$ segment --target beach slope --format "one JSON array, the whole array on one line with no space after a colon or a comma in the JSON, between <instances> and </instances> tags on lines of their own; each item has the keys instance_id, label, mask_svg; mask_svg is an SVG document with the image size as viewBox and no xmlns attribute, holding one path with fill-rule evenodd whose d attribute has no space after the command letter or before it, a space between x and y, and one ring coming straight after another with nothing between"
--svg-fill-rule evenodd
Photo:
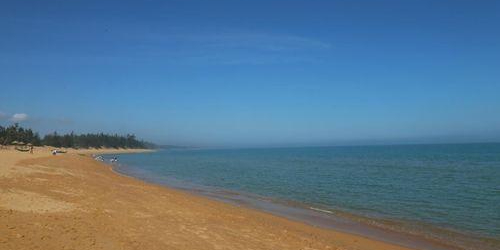
<instances>
[{"instance_id":1,"label":"beach slope","mask_svg":"<svg viewBox=\"0 0 500 250\"><path fill-rule=\"evenodd\" d=\"M5 149L0 151L0 249L152 249L346 249L402 250L406 248L354 235L318 228L265 213L220 202L148 183L118 174L112 171L108 165L96 161L87 155L95 151L71 151L66 154L51 156L48 150L36 149L34 155Z\"/></svg>"}]
</instances>

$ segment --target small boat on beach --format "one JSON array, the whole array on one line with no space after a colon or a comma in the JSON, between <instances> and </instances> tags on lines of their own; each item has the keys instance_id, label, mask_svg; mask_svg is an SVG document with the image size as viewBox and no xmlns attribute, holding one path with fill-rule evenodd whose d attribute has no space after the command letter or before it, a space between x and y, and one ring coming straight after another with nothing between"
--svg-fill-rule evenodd
<instances>
[{"instance_id":1,"label":"small boat on beach","mask_svg":"<svg viewBox=\"0 0 500 250\"><path fill-rule=\"evenodd\" d=\"M23 152L29 152L31 150L32 146L32 144L30 143L26 144L23 142L14 141L10 144L16 145L14 147L15 150Z\"/></svg>"},{"instance_id":2,"label":"small boat on beach","mask_svg":"<svg viewBox=\"0 0 500 250\"><path fill-rule=\"evenodd\" d=\"M15 149L16 150L23 152L27 152L30 151L30 147L26 146L16 146Z\"/></svg>"}]
</instances>

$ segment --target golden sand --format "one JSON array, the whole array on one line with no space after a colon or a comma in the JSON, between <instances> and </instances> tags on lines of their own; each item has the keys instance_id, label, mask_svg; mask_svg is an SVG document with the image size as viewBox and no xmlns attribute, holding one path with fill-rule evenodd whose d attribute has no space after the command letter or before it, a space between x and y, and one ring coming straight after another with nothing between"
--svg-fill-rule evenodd
<instances>
[{"instance_id":1,"label":"golden sand","mask_svg":"<svg viewBox=\"0 0 500 250\"><path fill-rule=\"evenodd\" d=\"M358 249L393 250L406 248L354 235L318 228L265 213L212 200L172 189L150 184L114 173L109 166L94 160L85 154L102 153L104 151L86 150L69 150L67 154L52 156L49 148L36 148L34 154L20 152L9 149L0 149L0 249L136 249L140 250L167 249L274 249ZM125 153L134 151L120 150L107 150L111 153Z\"/></svg>"}]
</instances>

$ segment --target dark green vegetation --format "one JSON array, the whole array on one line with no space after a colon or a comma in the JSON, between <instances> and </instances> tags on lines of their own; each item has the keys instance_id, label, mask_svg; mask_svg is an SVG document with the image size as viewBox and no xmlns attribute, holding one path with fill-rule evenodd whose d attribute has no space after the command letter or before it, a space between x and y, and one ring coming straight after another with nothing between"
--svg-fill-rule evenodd
<instances>
[{"instance_id":1,"label":"dark green vegetation","mask_svg":"<svg viewBox=\"0 0 500 250\"><path fill-rule=\"evenodd\" d=\"M155 148L154 144L137 139L134 134L128 134L124 136L116 134L112 135L101 133L96 134L90 133L77 135L73 133L67 134L59 134L56 132L48 134L41 138L39 134L28 128L28 129L21 127L17 124L6 127L0 126L0 144L5 145L9 145L16 141L27 144L28 143L38 146L46 145L47 146L73 148L99 148L103 147L110 148Z\"/></svg>"}]
</instances>

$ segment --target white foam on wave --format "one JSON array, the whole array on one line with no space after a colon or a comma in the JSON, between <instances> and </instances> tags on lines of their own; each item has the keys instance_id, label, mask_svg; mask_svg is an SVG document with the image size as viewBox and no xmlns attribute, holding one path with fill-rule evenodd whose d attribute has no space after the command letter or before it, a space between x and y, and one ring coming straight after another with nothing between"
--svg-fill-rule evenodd
<instances>
[{"instance_id":1,"label":"white foam on wave","mask_svg":"<svg viewBox=\"0 0 500 250\"><path fill-rule=\"evenodd\" d=\"M328 210L318 208L312 207L308 207L312 210L313 210L325 213L332 214L333 214L333 212Z\"/></svg>"}]
</instances>

